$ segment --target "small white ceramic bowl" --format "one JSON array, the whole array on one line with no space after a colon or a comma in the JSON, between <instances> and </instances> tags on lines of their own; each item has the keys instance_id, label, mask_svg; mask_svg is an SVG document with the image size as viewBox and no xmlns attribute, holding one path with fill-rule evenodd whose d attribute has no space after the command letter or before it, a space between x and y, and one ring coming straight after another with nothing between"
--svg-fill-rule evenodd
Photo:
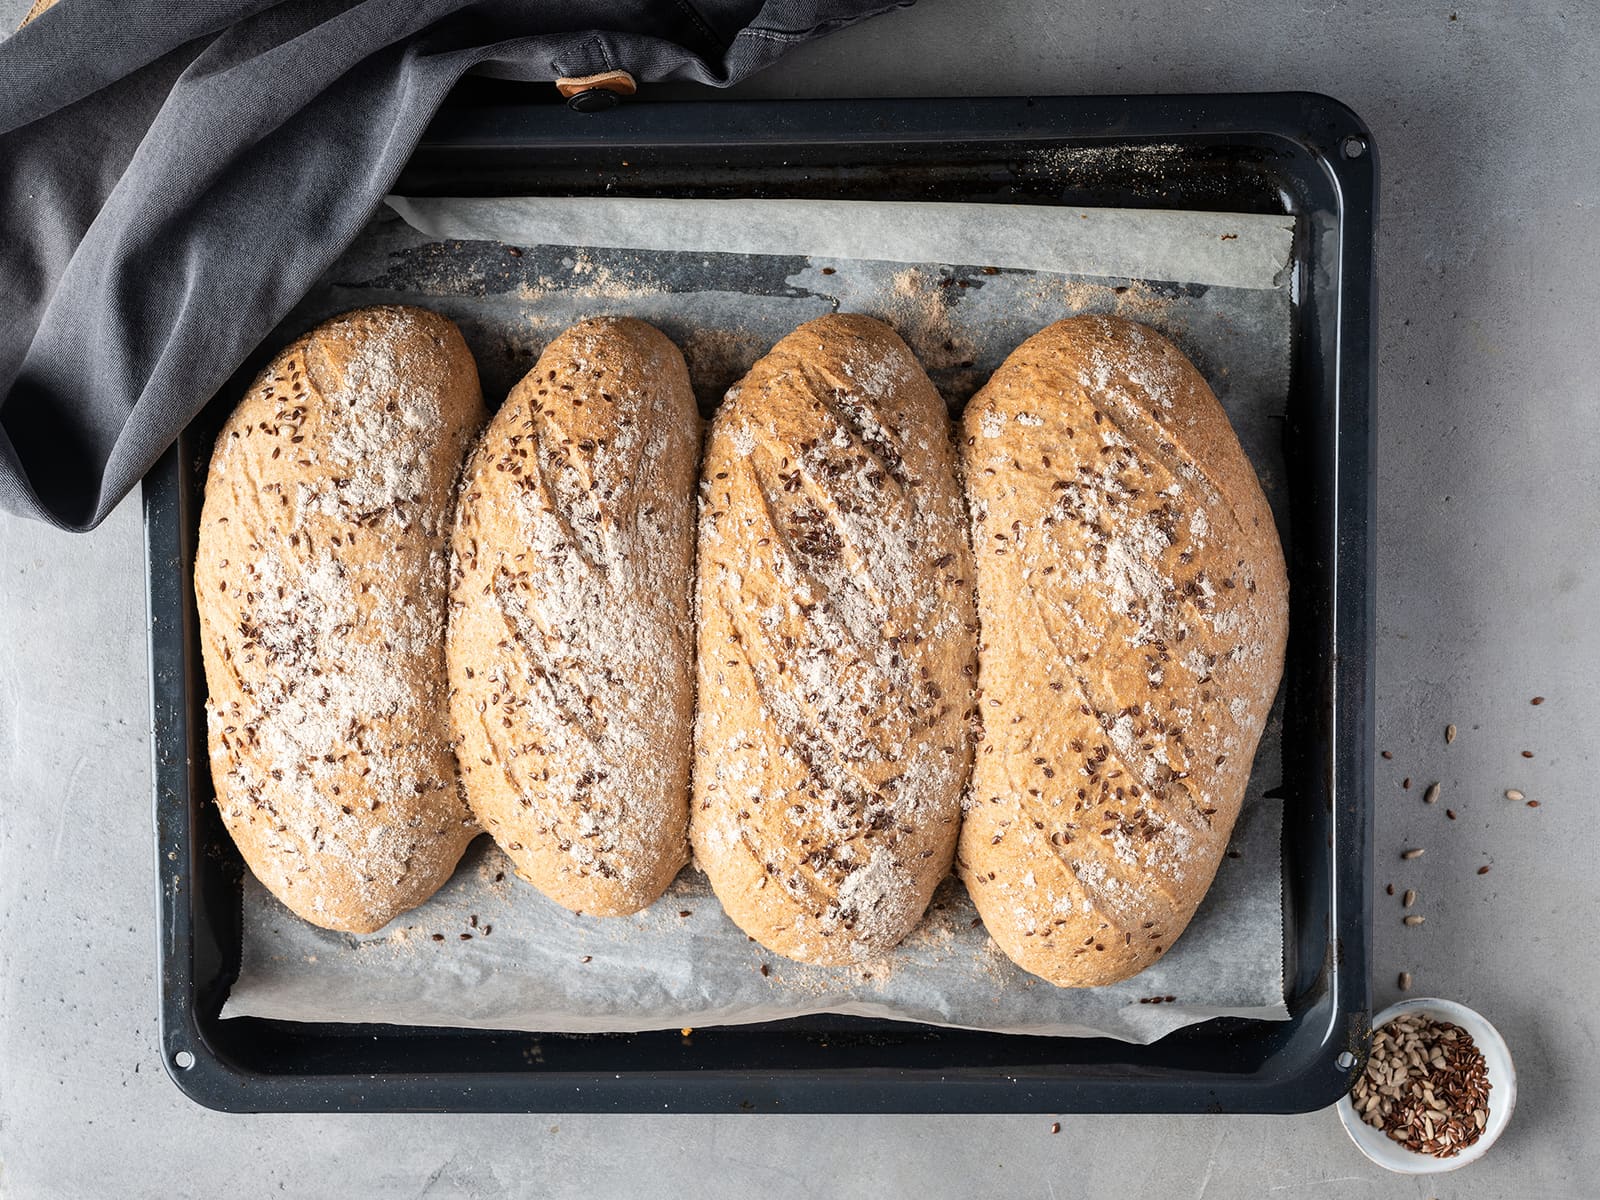
<instances>
[{"instance_id":1,"label":"small white ceramic bowl","mask_svg":"<svg viewBox=\"0 0 1600 1200\"><path fill-rule=\"evenodd\" d=\"M1509 1050L1497 1031L1483 1016L1461 1004L1444 999L1420 998L1399 1002L1377 1014L1372 1024L1375 1031L1401 1015L1419 1011L1436 1020L1450 1022L1467 1031L1484 1057L1487 1078L1491 1086L1488 1102L1489 1111L1484 1130L1478 1140L1452 1157L1440 1158L1410 1150L1380 1130L1367 1124L1357 1114L1349 1094L1337 1102L1338 1114L1349 1136L1368 1159L1391 1171L1404 1174L1428 1174L1452 1171L1480 1159L1508 1125L1517 1099L1515 1073Z\"/></svg>"}]
</instances>

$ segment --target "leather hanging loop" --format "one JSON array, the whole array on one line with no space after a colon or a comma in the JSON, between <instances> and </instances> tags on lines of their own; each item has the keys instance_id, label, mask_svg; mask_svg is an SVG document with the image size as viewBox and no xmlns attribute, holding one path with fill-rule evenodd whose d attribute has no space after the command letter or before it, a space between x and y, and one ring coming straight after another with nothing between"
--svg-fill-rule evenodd
<instances>
[{"instance_id":1,"label":"leather hanging loop","mask_svg":"<svg viewBox=\"0 0 1600 1200\"><path fill-rule=\"evenodd\" d=\"M557 89L574 111L593 112L614 107L624 97L637 93L637 82L628 71L616 70L588 76L559 78L555 82Z\"/></svg>"}]
</instances>

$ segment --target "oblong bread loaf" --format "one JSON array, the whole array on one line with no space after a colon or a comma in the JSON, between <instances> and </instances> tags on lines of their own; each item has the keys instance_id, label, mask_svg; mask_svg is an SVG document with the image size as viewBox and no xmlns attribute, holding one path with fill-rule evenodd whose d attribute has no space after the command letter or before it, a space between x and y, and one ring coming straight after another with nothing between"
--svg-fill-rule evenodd
<instances>
[{"instance_id":1,"label":"oblong bread loaf","mask_svg":"<svg viewBox=\"0 0 1600 1200\"><path fill-rule=\"evenodd\" d=\"M555 339L509 396L467 461L454 536L449 651L452 717L468 802L523 876L560 905L593 916L637 912L658 898L687 860L687 811L694 699L692 588L695 536L694 501L701 426L683 357L669 339L644 321L608 318L585 321Z\"/></svg>"},{"instance_id":2,"label":"oblong bread loaf","mask_svg":"<svg viewBox=\"0 0 1600 1200\"><path fill-rule=\"evenodd\" d=\"M358 310L330 320L289 346L260 374L217 436L201 515L195 582L207 684L208 739L216 799L227 827L256 878L298 915L324 928L369 933L426 899L448 878L477 828L460 796L447 722L443 639L447 576L445 553L456 478L467 446L485 417L474 359L451 321L419 308L385 307Z\"/></svg>"},{"instance_id":3,"label":"oblong bread loaf","mask_svg":"<svg viewBox=\"0 0 1600 1200\"><path fill-rule=\"evenodd\" d=\"M1281 674L1287 629L1287 578L1277 530L1258 481L1213 393L1181 351L1152 330L1112 317L1080 317L1056 323L1021 344L970 403L964 415L964 465L973 525L982 641L979 656L982 732L958 854L958 868L994 941L1020 966L1060 986L1100 985L1133 975L1159 958L1182 932L1209 887L1231 832Z\"/></svg>"},{"instance_id":4,"label":"oblong bread loaf","mask_svg":"<svg viewBox=\"0 0 1600 1200\"><path fill-rule=\"evenodd\" d=\"M975 623L970 554L946 407L907 347L887 326L864 316L836 315L809 322L778 343L729 394L715 418L703 467L699 570L699 704L691 833L695 854L731 919L767 948L797 960L828 964L863 960L892 948L916 925L951 860L959 821L960 792L970 765Z\"/></svg>"}]
</instances>

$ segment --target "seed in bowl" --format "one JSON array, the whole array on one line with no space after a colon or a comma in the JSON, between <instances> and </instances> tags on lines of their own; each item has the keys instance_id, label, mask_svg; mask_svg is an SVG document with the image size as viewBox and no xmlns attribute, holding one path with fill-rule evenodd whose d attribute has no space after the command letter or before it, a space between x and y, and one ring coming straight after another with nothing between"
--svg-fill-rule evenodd
<instances>
[{"instance_id":1,"label":"seed in bowl","mask_svg":"<svg viewBox=\"0 0 1600 1200\"><path fill-rule=\"evenodd\" d=\"M1447 1159L1479 1140L1488 1120L1490 1087L1483 1055L1467 1031L1449 1022L1437 1021L1418 1011L1398 1017L1376 1031L1366 1071L1352 1090L1351 1101L1363 1120L1414 1152Z\"/></svg>"}]
</instances>

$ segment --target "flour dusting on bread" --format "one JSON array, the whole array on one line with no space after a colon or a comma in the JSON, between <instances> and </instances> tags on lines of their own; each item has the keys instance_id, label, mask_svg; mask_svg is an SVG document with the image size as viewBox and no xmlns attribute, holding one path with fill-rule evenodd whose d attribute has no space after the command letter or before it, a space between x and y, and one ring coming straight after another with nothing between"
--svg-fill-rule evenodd
<instances>
[{"instance_id":1,"label":"flour dusting on bread","mask_svg":"<svg viewBox=\"0 0 1600 1200\"><path fill-rule=\"evenodd\" d=\"M687 858L687 801L693 697L693 633L690 598L694 551L694 485L700 426L682 356L666 337L639 320L596 319L579 324L552 343L502 407L467 464L453 542L450 660L453 717L469 801L523 876L566 907L596 915L626 915L656 900Z\"/></svg>"},{"instance_id":2,"label":"flour dusting on bread","mask_svg":"<svg viewBox=\"0 0 1600 1200\"><path fill-rule=\"evenodd\" d=\"M1197 371L1166 338L1116 318L1084 317L1056 323L1020 346L968 406L964 453L977 565L982 729L957 863L992 936L1018 964L1062 986L1106 983L1134 974L1170 948L1208 888L1231 830L1280 675L1287 627L1285 568L1270 510L1224 415Z\"/></svg>"},{"instance_id":3,"label":"flour dusting on bread","mask_svg":"<svg viewBox=\"0 0 1600 1200\"><path fill-rule=\"evenodd\" d=\"M970 556L944 406L909 351L888 328L867 318L839 316L808 323L780 343L727 398L713 425L702 478L700 544L700 697L692 833L696 855L734 921L778 953L811 962L859 962L894 946L915 925L950 861L969 748L974 624Z\"/></svg>"},{"instance_id":4,"label":"flour dusting on bread","mask_svg":"<svg viewBox=\"0 0 1600 1200\"><path fill-rule=\"evenodd\" d=\"M458 793L443 706L444 540L457 468L483 412L471 356L450 322L422 310L378 307L338 317L289 347L263 372L218 437L207 485L195 575L210 696L206 705L215 789L224 820L258 879L301 916L331 928L368 932L424 899L444 881L476 829Z\"/></svg>"}]
</instances>

